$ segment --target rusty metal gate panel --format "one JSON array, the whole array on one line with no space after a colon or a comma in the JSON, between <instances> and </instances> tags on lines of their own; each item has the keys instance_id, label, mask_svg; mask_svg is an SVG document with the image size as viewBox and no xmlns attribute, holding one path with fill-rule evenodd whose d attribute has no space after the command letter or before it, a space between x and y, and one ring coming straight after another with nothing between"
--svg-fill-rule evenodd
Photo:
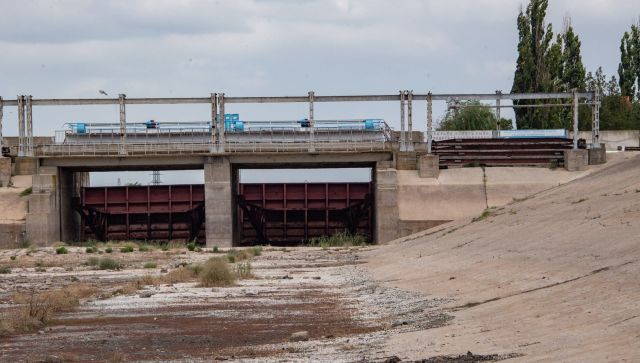
<instances>
[{"instance_id":1,"label":"rusty metal gate panel","mask_svg":"<svg viewBox=\"0 0 640 363\"><path fill-rule=\"evenodd\" d=\"M358 233L372 240L373 212L373 182L364 183L244 183L239 185L237 200L237 217L240 244L266 243L277 244L295 244L307 241L314 237L326 236L347 230L352 233Z\"/></svg>"},{"instance_id":2,"label":"rusty metal gate panel","mask_svg":"<svg viewBox=\"0 0 640 363\"><path fill-rule=\"evenodd\" d=\"M82 215L81 228L81 240L95 239L100 240L194 240L204 241L205 237L204 218L204 185L125 186L112 187L88 187L82 188L80 202L75 208Z\"/></svg>"}]
</instances>

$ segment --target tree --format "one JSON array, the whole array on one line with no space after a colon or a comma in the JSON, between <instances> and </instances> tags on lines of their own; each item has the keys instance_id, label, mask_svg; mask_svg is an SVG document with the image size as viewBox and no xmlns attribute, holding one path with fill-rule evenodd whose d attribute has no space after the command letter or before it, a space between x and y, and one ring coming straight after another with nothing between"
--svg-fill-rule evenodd
<instances>
[{"instance_id":1,"label":"tree","mask_svg":"<svg viewBox=\"0 0 640 363\"><path fill-rule=\"evenodd\" d=\"M553 33L551 24L545 24L546 11L548 6L548 0L531 0L525 11L521 9L518 16L517 25L519 33L518 50L518 58L511 93L544 92L551 91L554 87L554 79L551 75L547 62L552 62L552 68L557 68L560 63L559 47L550 47L553 39ZM545 112L538 109L526 108L515 108L517 128L543 128L544 120L541 114ZM534 103L530 101L513 101L517 105L524 105Z\"/></svg>"},{"instance_id":2,"label":"tree","mask_svg":"<svg viewBox=\"0 0 640 363\"><path fill-rule=\"evenodd\" d=\"M439 130L444 130L448 131L457 130L495 130L496 126L497 118L490 105L483 104L476 100L472 101L465 101L461 102L454 108L448 110L439 126ZM500 123L501 129L512 129L512 120L501 118Z\"/></svg>"},{"instance_id":3,"label":"tree","mask_svg":"<svg viewBox=\"0 0 640 363\"><path fill-rule=\"evenodd\" d=\"M629 32L625 32L621 40L620 50L621 54L621 59L618 68L619 83L622 96L632 98L635 94L635 85L637 76L635 68L635 61L633 55L634 51Z\"/></svg>"}]
</instances>

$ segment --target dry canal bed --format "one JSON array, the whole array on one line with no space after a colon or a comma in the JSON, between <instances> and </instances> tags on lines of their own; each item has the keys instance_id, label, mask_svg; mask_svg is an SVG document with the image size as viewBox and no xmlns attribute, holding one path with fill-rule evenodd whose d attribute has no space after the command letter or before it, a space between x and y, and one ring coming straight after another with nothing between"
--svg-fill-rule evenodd
<instances>
[{"instance_id":1,"label":"dry canal bed","mask_svg":"<svg viewBox=\"0 0 640 363\"><path fill-rule=\"evenodd\" d=\"M45 325L31 332L0 337L0 357L6 362L70 361L210 361L214 360L245 361L384 361L387 357L381 346L386 336L395 331L426 328L445 324L449 317L436 311L437 302L393 289L384 288L369 280L360 267L356 249L289 248L285 250L267 248L250 260L254 278L243 279L228 287L199 287L197 281L143 286L137 290L126 290L132 281L149 276L162 276L187 263L199 263L219 254L180 250L122 253L115 251L109 256L122 262L124 267L119 271L96 270L84 264L92 256L80 248L70 248L67 255L56 255L53 248L43 248L26 254L27 250L0 250L1 264L14 266L9 274L0 275L0 310L5 318L16 305L15 294L28 294L32 291L57 290L76 284L91 285L97 292L76 307L57 314ZM291 341L291 334L302 331L308 332L309 341ZM145 261L155 261L157 267L144 269Z\"/></svg>"}]
</instances>

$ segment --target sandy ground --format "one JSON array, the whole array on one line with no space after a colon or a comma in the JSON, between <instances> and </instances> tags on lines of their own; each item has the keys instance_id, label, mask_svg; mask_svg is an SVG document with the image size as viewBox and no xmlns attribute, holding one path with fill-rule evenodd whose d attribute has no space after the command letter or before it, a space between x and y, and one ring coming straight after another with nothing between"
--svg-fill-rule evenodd
<instances>
[{"instance_id":1,"label":"sandy ground","mask_svg":"<svg viewBox=\"0 0 640 363\"><path fill-rule=\"evenodd\" d=\"M385 343L385 351L405 359L419 359L441 354L461 354L468 351L485 354L504 353L522 354L512 361L548 361L579 362L640 361L640 156L630 153L593 174L492 211L486 218L453 222L403 239L394 244L363 253L369 272L386 286L422 294L426 297L446 300L439 308L454 317L448 325L438 328L395 334Z\"/></svg>"},{"instance_id":2,"label":"sandy ground","mask_svg":"<svg viewBox=\"0 0 640 363\"><path fill-rule=\"evenodd\" d=\"M23 190L31 186L31 175L26 175L24 176L13 176L12 181L13 185L9 187L0 187L0 223L24 223L27 210L27 198L19 195Z\"/></svg>"}]
</instances>

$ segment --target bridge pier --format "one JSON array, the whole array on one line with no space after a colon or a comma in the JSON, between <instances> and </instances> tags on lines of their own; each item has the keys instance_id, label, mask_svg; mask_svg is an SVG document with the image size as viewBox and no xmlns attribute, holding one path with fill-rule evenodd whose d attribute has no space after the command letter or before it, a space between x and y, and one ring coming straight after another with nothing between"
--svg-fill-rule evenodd
<instances>
[{"instance_id":1,"label":"bridge pier","mask_svg":"<svg viewBox=\"0 0 640 363\"><path fill-rule=\"evenodd\" d=\"M205 203L206 227L206 247L211 248L215 246L222 247L231 247L233 244L233 192L232 183L233 181L231 165L227 157L221 156L215 157L208 157L204 164L204 181Z\"/></svg>"},{"instance_id":2,"label":"bridge pier","mask_svg":"<svg viewBox=\"0 0 640 363\"><path fill-rule=\"evenodd\" d=\"M399 237L399 219L398 192L397 171L389 161L376 162L375 173L375 216L376 220L375 225L375 236L376 243L385 243L393 240Z\"/></svg>"},{"instance_id":3,"label":"bridge pier","mask_svg":"<svg viewBox=\"0 0 640 363\"><path fill-rule=\"evenodd\" d=\"M32 175L32 192L29 196L27 213L26 218L26 230L27 240L34 244L43 246L60 240L60 216L58 188L59 186L59 176L57 167L42 167L37 174Z\"/></svg>"}]
</instances>

